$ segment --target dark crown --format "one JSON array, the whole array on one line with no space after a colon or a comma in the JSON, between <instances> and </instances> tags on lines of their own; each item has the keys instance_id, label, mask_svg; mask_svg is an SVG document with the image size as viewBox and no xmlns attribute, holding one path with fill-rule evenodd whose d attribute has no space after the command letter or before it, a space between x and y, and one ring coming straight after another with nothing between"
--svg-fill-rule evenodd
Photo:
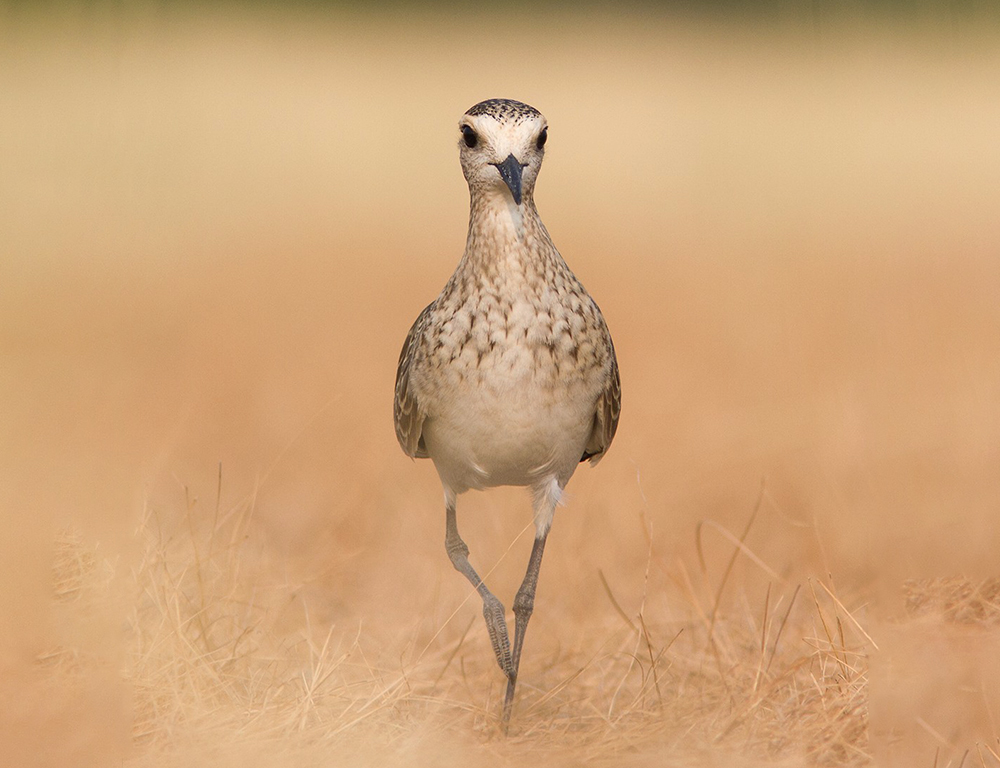
<instances>
[{"instance_id":1,"label":"dark crown","mask_svg":"<svg viewBox=\"0 0 1000 768\"><path fill-rule=\"evenodd\" d=\"M466 114L470 116L488 115L498 121L506 121L511 120L518 122L528 119L541 117L541 113L533 107L518 101L507 99L489 99L479 103L467 110Z\"/></svg>"}]
</instances>

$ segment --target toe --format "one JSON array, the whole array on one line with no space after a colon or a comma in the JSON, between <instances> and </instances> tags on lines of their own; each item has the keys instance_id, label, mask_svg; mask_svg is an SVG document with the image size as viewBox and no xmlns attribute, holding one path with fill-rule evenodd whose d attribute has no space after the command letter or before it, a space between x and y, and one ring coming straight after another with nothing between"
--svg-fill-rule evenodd
<instances>
[{"instance_id":1,"label":"toe","mask_svg":"<svg viewBox=\"0 0 1000 768\"><path fill-rule=\"evenodd\" d=\"M491 600L484 600L483 612L491 642L499 665L502 671L509 677L513 674L513 668L508 631L505 616L504 606L495 597Z\"/></svg>"}]
</instances>

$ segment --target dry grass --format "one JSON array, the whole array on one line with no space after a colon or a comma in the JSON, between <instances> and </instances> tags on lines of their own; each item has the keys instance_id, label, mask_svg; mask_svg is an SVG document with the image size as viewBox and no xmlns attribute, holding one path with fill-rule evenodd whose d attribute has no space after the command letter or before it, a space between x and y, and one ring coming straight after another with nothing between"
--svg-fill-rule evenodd
<instances>
[{"instance_id":1,"label":"dry grass","mask_svg":"<svg viewBox=\"0 0 1000 768\"><path fill-rule=\"evenodd\" d=\"M778 577L756 606L745 597L726 611L725 595L744 555L755 557L742 541L735 546L723 574L675 572L694 622L667 622L647 609L643 593L638 611L630 616L607 587L606 620L568 647L549 648L533 663L536 679L525 680L511 737L500 736L497 719L502 680L483 644L469 639L481 630L475 611L454 612L428 640L411 625L414 643L399 660L374 647L363 626L347 630L315 623L305 602L297 630L287 631L288 595L301 591L302 585L275 582L281 567L263 551L253 521L253 498L228 509L203 510L190 502L167 514L148 508L140 526L141 559L129 579L133 612L127 634L127 679L132 695L132 764L324 764L334 755L339 764L410 763L424 760L513 764L542 753L550 763L572 764L583 756L596 765L688 764L704 760L756 764L869 765L867 672L872 640L827 584L791 588ZM95 608L84 595L106 592L110 565L72 533L60 538L54 575L59 600L71 603L81 618ZM69 677L94 660L76 659L51 673ZM38 657L49 668L70 651L61 648ZM647 570L663 565L660 554L649 547Z\"/></svg>"},{"instance_id":2,"label":"dry grass","mask_svg":"<svg viewBox=\"0 0 1000 768\"><path fill-rule=\"evenodd\" d=\"M917 15L901 30L848 24L758 27L660 17L536 18L518 60L478 72L476 34L491 18L397 19L307 11L304 17L128 8L123 15L65 4L51 16L6 11L0 70L5 167L0 199L0 677L0 749L9 765L225 766L398 765L1000 766L1000 679L996 554L1000 474L1000 269L995 180L1000 176L997 29ZM430 464L406 460L394 442L390 416L394 362L409 322L447 279L463 243L466 200L450 135L460 110L490 94L524 98L547 113L553 136L537 197L549 230L610 321L621 363L625 405L616 445L598 469L575 476L548 543L509 739L496 728L503 688L472 592L446 560L440 490ZM475 564L509 604L528 560L530 507L520 490L464 495L458 515Z\"/></svg>"},{"instance_id":3,"label":"dry grass","mask_svg":"<svg viewBox=\"0 0 1000 768\"><path fill-rule=\"evenodd\" d=\"M948 622L971 625L992 625L1000 621L1000 579L992 578L974 582L966 578L940 577L933 579L910 580L903 584L907 610L915 615L943 619Z\"/></svg>"}]
</instances>

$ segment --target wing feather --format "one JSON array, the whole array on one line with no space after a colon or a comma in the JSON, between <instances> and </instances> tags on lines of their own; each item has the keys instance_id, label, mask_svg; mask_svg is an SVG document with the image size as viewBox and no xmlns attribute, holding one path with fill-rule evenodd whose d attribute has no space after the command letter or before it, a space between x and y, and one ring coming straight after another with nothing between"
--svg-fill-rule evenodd
<instances>
[{"instance_id":1,"label":"wing feather","mask_svg":"<svg viewBox=\"0 0 1000 768\"><path fill-rule=\"evenodd\" d=\"M611 368L605 388L597 398L592 432L580 461L590 460L592 466L598 463L610 447L617 429L621 408L621 390L619 370L613 344L608 336L611 362Z\"/></svg>"},{"instance_id":2,"label":"wing feather","mask_svg":"<svg viewBox=\"0 0 1000 768\"><path fill-rule=\"evenodd\" d=\"M404 452L412 458L427 458L428 454L422 436L422 427L425 415L422 411L415 395L410 387L410 370L418 353L426 325L435 303L431 302L420 314L411 328L401 349L396 375L394 405L394 422L397 439Z\"/></svg>"}]
</instances>

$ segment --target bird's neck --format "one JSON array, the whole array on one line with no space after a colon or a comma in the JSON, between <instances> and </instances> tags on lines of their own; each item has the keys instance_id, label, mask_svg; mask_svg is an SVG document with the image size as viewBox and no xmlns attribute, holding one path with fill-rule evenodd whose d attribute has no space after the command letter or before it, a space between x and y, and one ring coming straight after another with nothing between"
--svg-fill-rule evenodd
<instances>
[{"instance_id":1,"label":"bird's neck","mask_svg":"<svg viewBox=\"0 0 1000 768\"><path fill-rule=\"evenodd\" d=\"M543 224L530 194L526 194L519 206L508 196L496 194L474 194L471 201L469 230L465 252L460 267L487 275L500 271L534 272L545 270L547 261L560 258Z\"/></svg>"}]
</instances>

